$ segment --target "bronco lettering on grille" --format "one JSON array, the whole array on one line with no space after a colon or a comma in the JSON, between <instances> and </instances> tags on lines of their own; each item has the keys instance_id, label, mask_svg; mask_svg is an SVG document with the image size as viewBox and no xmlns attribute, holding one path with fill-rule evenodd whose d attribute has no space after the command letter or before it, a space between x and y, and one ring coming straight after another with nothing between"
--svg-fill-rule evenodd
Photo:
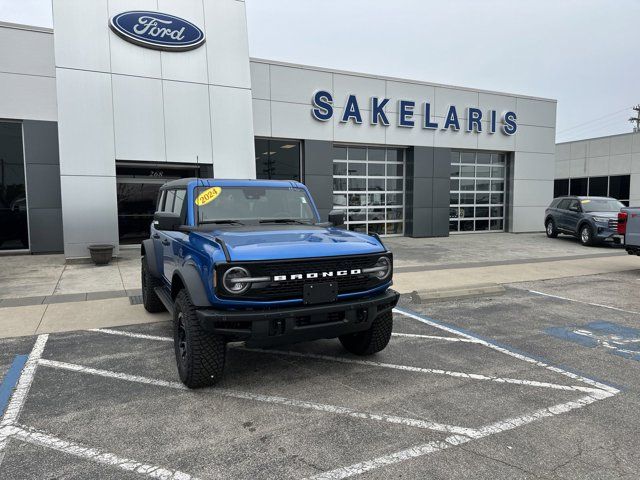
<instances>
[{"instance_id":1,"label":"bronco lettering on grille","mask_svg":"<svg viewBox=\"0 0 640 480\"><path fill-rule=\"evenodd\" d=\"M352 275L358 275L362 274L362 269L352 269L350 270L345 270L322 272L314 272L303 274L275 275L272 280L276 282L280 281L295 280L312 279L332 277L342 277Z\"/></svg>"}]
</instances>

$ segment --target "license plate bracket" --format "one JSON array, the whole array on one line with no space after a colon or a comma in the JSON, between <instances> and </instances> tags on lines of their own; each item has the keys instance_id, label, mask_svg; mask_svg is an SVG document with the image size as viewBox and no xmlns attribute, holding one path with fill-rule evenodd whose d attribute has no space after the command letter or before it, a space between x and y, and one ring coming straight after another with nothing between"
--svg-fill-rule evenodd
<instances>
[{"instance_id":1,"label":"license plate bracket","mask_svg":"<svg viewBox=\"0 0 640 480\"><path fill-rule=\"evenodd\" d=\"M337 298L337 282L322 282L320 283L311 283L303 285L303 300L305 305L309 305L334 302Z\"/></svg>"}]
</instances>

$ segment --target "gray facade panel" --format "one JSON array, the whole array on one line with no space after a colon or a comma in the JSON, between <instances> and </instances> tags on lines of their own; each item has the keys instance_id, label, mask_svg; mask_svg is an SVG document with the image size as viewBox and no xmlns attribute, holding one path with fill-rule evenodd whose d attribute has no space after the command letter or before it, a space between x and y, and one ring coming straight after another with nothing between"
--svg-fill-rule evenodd
<instances>
[{"instance_id":1,"label":"gray facade panel","mask_svg":"<svg viewBox=\"0 0 640 480\"><path fill-rule=\"evenodd\" d=\"M30 242L30 249L32 253L41 253L60 252L64 250L63 236L58 140L57 123L45 121L23 121L23 136L25 159Z\"/></svg>"},{"instance_id":2,"label":"gray facade panel","mask_svg":"<svg viewBox=\"0 0 640 480\"><path fill-rule=\"evenodd\" d=\"M332 165L333 161L332 154L332 143L327 141L305 140L303 148L304 150L304 169L305 175L315 175L332 176Z\"/></svg>"},{"instance_id":3,"label":"gray facade panel","mask_svg":"<svg viewBox=\"0 0 640 480\"><path fill-rule=\"evenodd\" d=\"M434 148L434 157L433 178L445 178L449 179L451 172L451 149L447 148Z\"/></svg>"},{"instance_id":4,"label":"gray facade panel","mask_svg":"<svg viewBox=\"0 0 640 480\"><path fill-rule=\"evenodd\" d=\"M432 185L433 207L436 208L448 208L450 204L450 180L447 176L447 178L432 178Z\"/></svg>"},{"instance_id":5,"label":"gray facade panel","mask_svg":"<svg viewBox=\"0 0 640 480\"><path fill-rule=\"evenodd\" d=\"M413 151L412 157L413 163L413 176L420 178L429 178L433 177L434 159L434 149L431 147L413 147L412 151Z\"/></svg>"},{"instance_id":6,"label":"gray facade panel","mask_svg":"<svg viewBox=\"0 0 640 480\"><path fill-rule=\"evenodd\" d=\"M432 226L433 222L433 208L413 208L412 217L412 226L411 237L428 237L433 236L433 230Z\"/></svg>"},{"instance_id":7,"label":"gray facade panel","mask_svg":"<svg viewBox=\"0 0 640 480\"><path fill-rule=\"evenodd\" d=\"M62 215L62 208L55 209L29 209L30 240L30 249L32 253L53 253L62 252L64 247L63 242Z\"/></svg>"},{"instance_id":8,"label":"gray facade panel","mask_svg":"<svg viewBox=\"0 0 640 480\"><path fill-rule=\"evenodd\" d=\"M449 207L445 208L433 208L432 211L433 224L432 225L432 236L437 237L444 237L449 236Z\"/></svg>"},{"instance_id":9,"label":"gray facade panel","mask_svg":"<svg viewBox=\"0 0 640 480\"><path fill-rule=\"evenodd\" d=\"M322 221L326 220L326 216L333 206L332 187L332 176L328 175L305 175L305 184L309 189L319 211L321 211Z\"/></svg>"},{"instance_id":10,"label":"gray facade panel","mask_svg":"<svg viewBox=\"0 0 640 480\"><path fill-rule=\"evenodd\" d=\"M412 204L414 208L430 208L434 206L434 201L433 182L433 178L424 178L416 177L409 181L413 186ZM447 193L447 200L448 198L448 191Z\"/></svg>"}]
</instances>

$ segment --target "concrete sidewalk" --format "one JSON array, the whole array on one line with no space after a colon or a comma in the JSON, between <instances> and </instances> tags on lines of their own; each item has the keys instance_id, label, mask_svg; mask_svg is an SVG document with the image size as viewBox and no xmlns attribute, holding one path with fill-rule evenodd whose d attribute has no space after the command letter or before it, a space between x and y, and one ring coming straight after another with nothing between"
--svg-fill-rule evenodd
<instances>
[{"instance_id":1,"label":"concrete sidewalk","mask_svg":"<svg viewBox=\"0 0 640 480\"><path fill-rule=\"evenodd\" d=\"M459 296L494 285L637 270L640 279L640 258L628 256L622 249L609 246L586 248L570 238L548 239L542 234L482 234L426 239L394 238L384 240L394 254L395 264L394 288L404 294L419 293L428 297L441 298L452 292ZM121 255L109 265L98 267L88 263L65 264L62 255L0 257L0 337L161 321L169 318L167 314L150 315L139 305L140 285L140 258L138 248L121 250Z\"/></svg>"}]
</instances>

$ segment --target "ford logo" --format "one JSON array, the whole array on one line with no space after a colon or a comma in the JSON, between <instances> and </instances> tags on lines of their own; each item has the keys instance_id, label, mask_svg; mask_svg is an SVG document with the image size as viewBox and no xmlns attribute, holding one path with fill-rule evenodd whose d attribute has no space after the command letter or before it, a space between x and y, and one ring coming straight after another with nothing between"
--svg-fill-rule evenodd
<instances>
[{"instance_id":1,"label":"ford logo","mask_svg":"<svg viewBox=\"0 0 640 480\"><path fill-rule=\"evenodd\" d=\"M204 32L191 22L175 16L162 13L146 11L127 11L116 15L110 19L110 27L117 35L127 41L146 48L169 51L183 51L197 48L205 42Z\"/></svg>"}]
</instances>

